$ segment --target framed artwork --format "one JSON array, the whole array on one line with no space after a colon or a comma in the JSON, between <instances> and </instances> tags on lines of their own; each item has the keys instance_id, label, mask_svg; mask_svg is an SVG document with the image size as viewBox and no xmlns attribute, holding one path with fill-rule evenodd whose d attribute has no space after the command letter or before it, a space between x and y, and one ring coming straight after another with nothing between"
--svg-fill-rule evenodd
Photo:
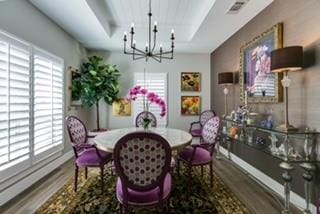
<instances>
[{"instance_id":1,"label":"framed artwork","mask_svg":"<svg viewBox=\"0 0 320 214\"><path fill-rule=\"evenodd\" d=\"M281 102L283 97L283 92L281 84L281 80L282 76L281 73L275 73L271 72L270 68L271 62L271 58L270 54L272 50L277 49L282 47L283 40L282 35L283 27L282 23L278 23L269 29L258 36L248 43L241 47L240 52L240 69L239 73L240 93L240 98L242 102L245 97L245 93L247 93L247 101L253 103L257 103L261 102L266 103L274 103Z\"/></svg>"},{"instance_id":2,"label":"framed artwork","mask_svg":"<svg viewBox=\"0 0 320 214\"><path fill-rule=\"evenodd\" d=\"M181 96L181 115L189 116L200 115L201 111L201 97L199 96Z\"/></svg>"},{"instance_id":3,"label":"framed artwork","mask_svg":"<svg viewBox=\"0 0 320 214\"><path fill-rule=\"evenodd\" d=\"M70 67L69 65L68 70L71 74L71 86L69 88L71 92L71 98L70 105L73 106L82 106L82 103L80 99L80 94L76 93L77 90L73 90L77 87L77 84L80 80L80 75L81 75L78 69L74 68L71 65Z\"/></svg>"},{"instance_id":4,"label":"framed artwork","mask_svg":"<svg viewBox=\"0 0 320 214\"><path fill-rule=\"evenodd\" d=\"M201 89L201 74L198 72L182 72L181 75L181 91L192 91L199 92Z\"/></svg>"},{"instance_id":5,"label":"framed artwork","mask_svg":"<svg viewBox=\"0 0 320 214\"><path fill-rule=\"evenodd\" d=\"M124 98L121 98L113 102L112 106L113 108L113 115L116 116L131 116L131 104L130 100L128 100Z\"/></svg>"}]
</instances>

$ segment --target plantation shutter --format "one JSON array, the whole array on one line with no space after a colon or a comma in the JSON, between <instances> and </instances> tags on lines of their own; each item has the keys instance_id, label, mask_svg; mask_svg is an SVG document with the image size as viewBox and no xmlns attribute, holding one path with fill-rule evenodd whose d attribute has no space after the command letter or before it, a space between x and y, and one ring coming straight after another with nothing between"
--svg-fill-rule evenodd
<instances>
[{"instance_id":1,"label":"plantation shutter","mask_svg":"<svg viewBox=\"0 0 320 214\"><path fill-rule=\"evenodd\" d=\"M167 100L167 73L134 73L134 79L135 85L139 85L145 88L150 92L154 92L155 93L163 99L165 100L167 105L168 105ZM160 106L159 106L155 104L151 104L149 108L150 113L151 112L156 116L157 120L157 125L160 127L165 127L167 124L167 115L163 117L160 116L161 110ZM134 125L135 123L135 119L138 114L143 111L144 111L144 104L143 106L144 101L143 97L139 96L139 98L135 101L133 101L134 115Z\"/></svg>"},{"instance_id":2,"label":"plantation shutter","mask_svg":"<svg viewBox=\"0 0 320 214\"><path fill-rule=\"evenodd\" d=\"M37 48L34 52L34 86L33 91L34 107L34 113L33 117L34 121L33 142L33 151L36 158L43 158L62 148L63 142L63 69L63 60L47 53Z\"/></svg>"},{"instance_id":3,"label":"plantation shutter","mask_svg":"<svg viewBox=\"0 0 320 214\"><path fill-rule=\"evenodd\" d=\"M31 55L30 46L18 40L12 38L4 34L0 34L0 175L0 181L8 177L12 174L19 172L31 164L30 161L30 108L31 104L30 97L30 57Z\"/></svg>"}]
</instances>

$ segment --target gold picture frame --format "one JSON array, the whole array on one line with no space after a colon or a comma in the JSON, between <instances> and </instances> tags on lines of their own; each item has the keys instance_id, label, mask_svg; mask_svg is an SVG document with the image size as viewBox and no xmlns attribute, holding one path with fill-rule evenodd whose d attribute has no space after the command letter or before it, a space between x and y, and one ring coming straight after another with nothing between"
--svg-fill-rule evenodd
<instances>
[{"instance_id":1,"label":"gold picture frame","mask_svg":"<svg viewBox=\"0 0 320 214\"><path fill-rule=\"evenodd\" d=\"M201 114L201 97L199 96L181 96L181 115L186 116L196 116Z\"/></svg>"},{"instance_id":2,"label":"gold picture frame","mask_svg":"<svg viewBox=\"0 0 320 214\"><path fill-rule=\"evenodd\" d=\"M82 102L79 98L75 96L72 89L73 89L73 87L74 79L75 79L79 78L81 74L80 73L79 69L75 68L71 66L69 66L68 69L67 69L71 76L70 81L71 82L69 87L70 93L70 106L83 106Z\"/></svg>"},{"instance_id":3,"label":"gold picture frame","mask_svg":"<svg viewBox=\"0 0 320 214\"><path fill-rule=\"evenodd\" d=\"M185 91L192 92L190 91L199 92L201 91L201 73L199 72L182 72L181 75L181 91Z\"/></svg>"},{"instance_id":4,"label":"gold picture frame","mask_svg":"<svg viewBox=\"0 0 320 214\"><path fill-rule=\"evenodd\" d=\"M247 99L248 103L277 103L283 101L283 89L281 85L282 73L272 73L270 70L270 55L271 51L282 47L283 43L283 23L278 23L260 35L256 37L251 41L241 47L240 52L240 68L239 72L240 94L240 99L243 103L245 96L245 90L248 94Z\"/></svg>"},{"instance_id":5,"label":"gold picture frame","mask_svg":"<svg viewBox=\"0 0 320 214\"><path fill-rule=\"evenodd\" d=\"M112 106L113 108L113 115L116 116L131 116L131 101L127 99L123 98L121 98L113 102Z\"/></svg>"}]
</instances>

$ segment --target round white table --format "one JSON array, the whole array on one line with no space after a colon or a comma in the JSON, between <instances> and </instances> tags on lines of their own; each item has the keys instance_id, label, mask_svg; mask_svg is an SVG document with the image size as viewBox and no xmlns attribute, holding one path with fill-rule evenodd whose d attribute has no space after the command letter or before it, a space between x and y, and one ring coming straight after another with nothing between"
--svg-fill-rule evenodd
<instances>
[{"instance_id":1,"label":"round white table","mask_svg":"<svg viewBox=\"0 0 320 214\"><path fill-rule=\"evenodd\" d=\"M98 135L94 138L94 141L99 149L110 152L113 152L115 145L118 141L121 138L127 134L132 132L139 131L143 131L143 128L123 128L121 129L117 129L105 132ZM192 136L187 132L182 130L167 128L149 128L148 131L156 133L160 135L167 140L170 145L172 150L181 148L186 146L192 142Z\"/></svg>"}]
</instances>

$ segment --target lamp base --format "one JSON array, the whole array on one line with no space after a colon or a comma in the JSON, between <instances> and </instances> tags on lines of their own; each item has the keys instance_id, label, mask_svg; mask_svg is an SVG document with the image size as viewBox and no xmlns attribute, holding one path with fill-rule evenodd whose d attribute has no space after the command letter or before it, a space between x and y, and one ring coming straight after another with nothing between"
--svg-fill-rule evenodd
<instances>
[{"instance_id":1,"label":"lamp base","mask_svg":"<svg viewBox=\"0 0 320 214\"><path fill-rule=\"evenodd\" d=\"M298 130L299 129L289 124L281 124L280 126L276 127L277 130L287 132L293 132Z\"/></svg>"}]
</instances>

